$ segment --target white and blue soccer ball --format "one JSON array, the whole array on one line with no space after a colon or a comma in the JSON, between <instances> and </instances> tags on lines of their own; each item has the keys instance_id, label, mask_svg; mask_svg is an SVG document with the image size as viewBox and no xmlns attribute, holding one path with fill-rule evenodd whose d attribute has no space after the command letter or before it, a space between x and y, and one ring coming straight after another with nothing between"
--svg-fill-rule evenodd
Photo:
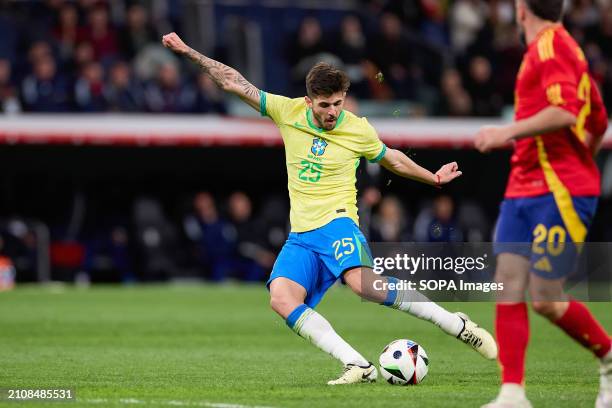
<instances>
[{"instance_id":1,"label":"white and blue soccer ball","mask_svg":"<svg viewBox=\"0 0 612 408\"><path fill-rule=\"evenodd\" d=\"M392 342L385 347L382 352L379 359L380 367L380 372L387 382L394 385L415 385L421 383L428 373L429 359L424 349L417 343L413 341L405 339L400 339Z\"/></svg>"}]
</instances>

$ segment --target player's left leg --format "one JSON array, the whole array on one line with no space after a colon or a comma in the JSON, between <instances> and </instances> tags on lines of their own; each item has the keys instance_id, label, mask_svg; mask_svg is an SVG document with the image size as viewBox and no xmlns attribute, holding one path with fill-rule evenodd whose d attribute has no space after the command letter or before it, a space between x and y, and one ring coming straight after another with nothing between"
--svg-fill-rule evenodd
<instances>
[{"instance_id":1,"label":"player's left leg","mask_svg":"<svg viewBox=\"0 0 612 408\"><path fill-rule=\"evenodd\" d=\"M345 373L337 380L331 381L327 384L346 384L360 382L370 382L375 380L377 376L376 368L338 334L324 317L313 310L330 286L337 280L336 276L327 274L316 253L309 249L296 234L292 233L277 258L270 278L267 283L270 291L270 304L273 310L280 315L294 332L328 354L342 362L345 368Z\"/></svg>"},{"instance_id":2,"label":"player's left leg","mask_svg":"<svg viewBox=\"0 0 612 408\"><path fill-rule=\"evenodd\" d=\"M333 357L341 361L345 366L352 365L368 366L371 364L341 337L337 334L329 322L322 316L304 303L307 294L305 288L293 280L283 277L277 277L270 284L270 302L272 309L285 319L286 323L293 331Z\"/></svg>"},{"instance_id":3,"label":"player's left leg","mask_svg":"<svg viewBox=\"0 0 612 408\"><path fill-rule=\"evenodd\" d=\"M563 190L544 197L542 201L528 212L534 214L532 222L534 226L531 262L530 291L533 309L538 313L546 317L600 359L600 391L596 406L612 408L612 346L610 337L584 304L568 297L564 294L563 285L565 278L575 271L577 264L577 255L584 250L585 241L597 207L597 197L572 197Z\"/></svg>"},{"instance_id":4,"label":"player's left leg","mask_svg":"<svg viewBox=\"0 0 612 408\"><path fill-rule=\"evenodd\" d=\"M602 358L608 354L612 345L609 335L583 303L567 297L563 292L563 279L548 280L534 274L531 278L530 287L533 310L543 316L559 327L584 347L590 350L595 356Z\"/></svg>"},{"instance_id":5,"label":"player's left leg","mask_svg":"<svg viewBox=\"0 0 612 408\"><path fill-rule=\"evenodd\" d=\"M469 345L486 358L495 359L497 355L497 347L492 335L461 313L452 313L431 301L421 293L416 291L389 289L388 282L397 282L397 278L380 276L374 273L372 269L365 267L358 267L349 270L344 273L343 277L348 286L358 295L364 299L384 305L410 314L420 319L430 321L447 333Z\"/></svg>"},{"instance_id":6,"label":"player's left leg","mask_svg":"<svg viewBox=\"0 0 612 408\"><path fill-rule=\"evenodd\" d=\"M560 328L567 334L600 359L600 391L596 404L596 408L612 408L612 342L609 335L592 314L585 304L566 296L563 291L563 285L564 279L545 279L534 273L530 280L530 290L532 299L532 306L535 312L545 317Z\"/></svg>"}]
</instances>

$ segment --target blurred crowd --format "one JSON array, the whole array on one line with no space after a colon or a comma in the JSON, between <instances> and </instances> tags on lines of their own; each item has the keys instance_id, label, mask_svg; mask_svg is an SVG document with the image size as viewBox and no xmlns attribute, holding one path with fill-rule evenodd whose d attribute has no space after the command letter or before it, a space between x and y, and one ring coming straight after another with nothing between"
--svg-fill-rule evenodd
<instances>
[{"instance_id":1,"label":"blurred crowd","mask_svg":"<svg viewBox=\"0 0 612 408\"><path fill-rule=\"evenodd\" d=\"M250 282L266 280L288 233L288 205L284 197L272 197L259 204L256 211L252 198L242 191L236 191L222 199L205 190L194 194L179 218L170 217L160 202L153 197L141 197L134 202L131 217L117 217L91 229L84 225L75 225L74 216L68 226L52 227L49 247L50 277L55 280L84 282L117 281L128 282L176 279L204 279L215 282L235 279ZM488 240L491 228L480 206L467 202L457 206L450 195L439 195L431 201L423 201L418 211L412 215L395 195L383 195L376 187L368 187L359 200L361 229L371 242L478 242ZM35 280L40 254L40 231L37 226L17 217L0 221L0 258L12 261L19 280ZM75 207L75 213L82 211Z\"/></svg>"},{"instance_id":2,"label":"blurred crowd","mask_svg":"<svg viewBox=\"0 0 612 408\"><path fill-rule=\"evenodd\" d=\"M210 56L229 63L244 61L239 52L227 52L233 41L241 43L240 36L220 35L225 20L234 13L241 13L238 25L259 27L260 36L249 36L249 41L259 41L261 71L259 87L291 96L304 95L304 75L315 62L323 59L345 68L352 81L351 94L360 100L389 101L404 100L422 108L415 111L438 116L498 116L513 103L514 79L524 51L514 20L514 0L354 0L352 8L326 11L319 1L316 8L295 10L296 6L285 2L287 17L271 23L263 1L238 1L199 2L195 0L86 0L0 1L0 112L13 115L22 112L100 112L201 113L228 114L232 105L208 77L161 46L161 34L176 30L191 43L198 38L187 27L202 24L187 5L212 5L217 32ZM220 281L233 278L249 281L264 281L289 231L287 197L268 199L238 191L222 197L216 192L201 191L191 196L179 215L169 216L159 197L141 197L131 202L132 208L107 220L98 217L90 228L81 224L82 208L77 199L69 222L59 227L31 222L18 216L0 219L0 269L16 268L19 279L33 280L44 265L50 265L51 278L65 280L143 281L191 277ZM371 186L362 190L359 201L361 228L372 242L475 242L491 240L492 221L477 203L444 195L421 202L418 207L404 208L401 199ZM569 0L564 24L583 48L608 108L612 112L612 0ZM604 167L604 188L607 192L606 208L612 208L612 159ZM610 211L603 211L606 230L599 238L612 240ZM249 79L255 70L251 63L238 64ZM357 100L350 99L352 106L357 110Z\"/></svg>"},{"instance_id":3,"label":"blurred crowd","mask_svg":"<svg viewBox=\"0 0 612 408\"><path fill-rule=\"evenodd\" d=\"M295 26L280 23L276 31L263 30L259 46L267 53L261 60L263 71L286 76L285 85L273 91L294 96L302 95L305 72L318 60L328 60L345 68L352 80L352 92L357 98L380 100L406 99L422 107L425 114L451 116L496 116L513 103L513 83L524 49L515 25L513 0L362 0L335 18L324 17L325 11L306 13ZM228 109L224 98L208 78L160 46L161 35L172 30L182 33L188 0L109 1L89 0L47 0L0 3L0 33L3 38L0 48L0 109L5 112L91 112L104 111L226 114ZM609 107L612 101L612 2L608 0L569 0L564 24L584 49L595 78ZM218 36L212 57L226 61L228 39ZM265 5L250 4L252 14L239 21L265 25L271 24L255 10ZM278 44L279 33L283 44L274 50L266 49L266 44ZM279 69L278 60L286 66Z\"/></svg>"},{"instance_id":4,"label":"blurred crowd","mask_svg":"<svg viewBox=\"0 0 612 408\"><path fill-rule=\"evenodd\" d=\"M361 12L344 17L338 29L325 32L316 18L307 18L303 20L289 48L288 59L293 68L294 88L297 92L305 72L312 63L326 53L329 59L345 66L352 79L352 92L362 98L411 100L423 105L430 114L446 116L499 116L505 106L512 106L515 77L525 49L514 20L514 0L455 0L404 0L400 1L364 0ZM568 0L564 24L584 49L597 83L602 89L608 107L612 106L612 2L608 0Z\"/></svg>"},{"instance_id":5,"label":"blurred crowd","mask_svg":"<svg viewBox=\"0 0 612 408\"><path fill-rule=\"evenodd\" d=\"M180 28L180 1L147 2L81 0L77 1L50 0L43 2L5 2L0 19L0 32L3 38L0 48L0 109L5 112L101 112L212 113L225 114L226 108L220 93L210 79L202 74L182 71L178 59L160 45L161 33ZM153 7L162 2L166 7Z\"/></svg>"}]
</instances>

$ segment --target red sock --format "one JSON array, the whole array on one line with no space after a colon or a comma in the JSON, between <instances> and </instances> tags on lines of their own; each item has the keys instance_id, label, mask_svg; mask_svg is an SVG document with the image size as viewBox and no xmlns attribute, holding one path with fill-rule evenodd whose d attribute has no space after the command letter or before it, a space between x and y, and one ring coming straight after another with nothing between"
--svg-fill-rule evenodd
<instances>
[{"instance_id":1,"label":"red sock","mask_svg":"<svg viewBox=\"0 0 612 408\"><path fill-rule=\"evenodd\" d=\"M562 317L554 323L586 348L590 349L596 356L601 358L607 354L611 347L611 339L607 333L594 317L586 306L582 303L574 300L570 300L568 308Z\"/></svg>"},{"instance_id":2,"label":"red sock","mask_svg":"<svg viewBox=\"0 0 612 408\"><path fill-rule=\"evenodd\" d=\"M525 362L525 357L529 336L529 324L527 307L525 303L519 303L515 304L496 304L496 322L495 327L497 340L499 348L499 359L502 369L502 383L513 383L522 384L524 380Z\"/></svg>"}]
</instances>

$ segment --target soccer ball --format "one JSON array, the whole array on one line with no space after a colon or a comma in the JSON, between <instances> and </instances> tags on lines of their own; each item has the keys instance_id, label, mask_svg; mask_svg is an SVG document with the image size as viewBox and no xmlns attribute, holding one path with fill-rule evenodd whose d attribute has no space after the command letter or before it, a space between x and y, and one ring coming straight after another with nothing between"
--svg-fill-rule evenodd
<instances>
[{"instance_id":1,"label":"soccer ball","mask_svg":"<svg viewBox=\"0 0 612 408\"><path fill-rule=\"evenodd\" d=\"M381 354L379 359L380 367L380 372L387 382L394 385L415 385L421 382L428 373L429 360L425 351L420 345L413 341L405 339L400 339L392 342L385 347Z\"/></svg>"}]
</instances>

